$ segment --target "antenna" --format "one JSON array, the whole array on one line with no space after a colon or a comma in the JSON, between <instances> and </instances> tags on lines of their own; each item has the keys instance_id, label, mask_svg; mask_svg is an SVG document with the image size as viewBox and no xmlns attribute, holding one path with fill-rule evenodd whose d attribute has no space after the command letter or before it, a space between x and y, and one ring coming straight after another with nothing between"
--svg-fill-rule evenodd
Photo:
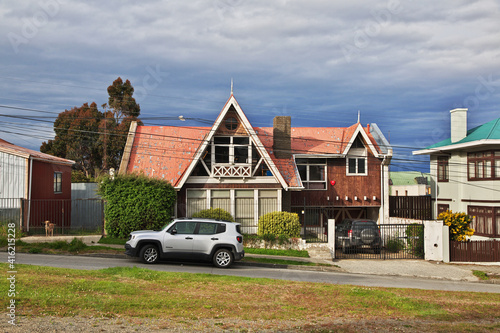
<instances>
[{"instance_id":1,"label":"antenna","mask_svg":"<svg viewBox=\"0 0 500 333\"><path fill-rule=\"evenodd\" d=\"M231 95L233 95L233 78L231 78Z\"/></svg>"},{"instance_id":2,"label":"antenna","mask_svg":"<svg viewBox=\"0 0 500 333\"><path fill-rule=\"evenodd\" d=\"M356 122L360 123L360 110L358 110L358 121Z\"/></svg>"}]
</instances>

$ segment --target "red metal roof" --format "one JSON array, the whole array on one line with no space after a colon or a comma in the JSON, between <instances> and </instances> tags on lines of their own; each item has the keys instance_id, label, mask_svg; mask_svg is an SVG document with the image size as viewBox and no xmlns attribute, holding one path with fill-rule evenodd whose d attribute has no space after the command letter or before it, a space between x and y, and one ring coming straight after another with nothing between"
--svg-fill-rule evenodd
<instances>
[{"instance_id":1,"label":"red metal roof","mask_svg":"<svg viewBox=\"0 0 500 333\"><path fill-rule=\"evenodd\" d=\"M127 168L127 173L143 173L151 177L168 180L175 188L193 160L197 152L212 128L208 127L144 126L138 126L136 132L129 162ZM291 129L292 154L342 154L356 131L358 123L348 127L296 127ZM293 157L289 159L277 159L273 152L273 127L255 127L254 130L274 163L287 183L289 187L302 187ZM379 149L367 128L363 129L377 150Z\"/></svg>"},{"instance_id":2,"label":"red metal roof","mask_svg":"<svg viewBox=\"0 0 500 333\"><path fill-rule=\"evenodd\" d=\"M69 164L71 165L76 163L71 160L66 159L43 153L15 145L0 138L0 151L1 151L26 158L32 157L32 158L43 161L60 164Z\"/></svg>"}]
</instances>

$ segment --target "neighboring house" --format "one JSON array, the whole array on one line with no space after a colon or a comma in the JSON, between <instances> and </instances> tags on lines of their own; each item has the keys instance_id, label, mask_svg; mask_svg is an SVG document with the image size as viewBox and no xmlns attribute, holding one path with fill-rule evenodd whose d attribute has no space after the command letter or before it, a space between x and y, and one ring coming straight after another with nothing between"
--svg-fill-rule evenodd
<instances>
[{"instance_id":1,"label":"neighboring house","mask_svg":"<svg viewBox=\"0 0 500 333\"><path fill-rule=\"evenodd\" d=\"M447 210L455 212L465 212L474 217L473 224L475 235L496 238L500 237L500 118L491 121L467 131L467 109L455 109L450 111L451 115L451 138L447 139L421 150L412 152L416 155L430 154L430 170L432 175L437 181L437 214Z\"/></svg>"},{"instance_id":2,"label":"neighboring house","mask_svg":"<svg viewBox=\"0 0 500 333\"><path fill-rule=\"evenodd\" d=\"M414 171L402 171L398 172L390 171L390 196L424 196L432 194L432 183L430 174Z\"/></svg>"},{"instance_id":3,"label":"neighboring house","mask_svg":"<svg viewBox=\"0 0 500 333\"><path fill-rule=\"evenodd\" d=\"M253 127L243 112L232 93L212 127L142 126L132 123L119 173L143 173L148 176L169 181L178 192L176 215L180 217L189 216L202 209L219 207L227 210L244 226L243 232L256 233L259 216L272 211L294 211L308 216L309 222L323 228L328 218L365 217L377 220L381 223L388 218L388 171L392 150L375 123L364 127L358 122L349 127L321 127L317 128L291 127L291 118L286 116L275 117L273 127Z\"/></svg>"},{"instance_id":4,"label":"neighboring house","mask_svg":"<svg viewBox=\"0 0 500 333\"><path fill-rule=\"evenodd\" d=\"M58 227L70 225L71 205L67 207L63 204L56 206L50 202L56 199L71 199L71 167L76 162L21 147L0 139L0 205L2 210L13 210L20 211L22 206L23 213L21 215L23 219L22 226L24 230L29 230L30 226L39 228L43 226L43 221L50 220Z\"/></svg>"}]
</instances>

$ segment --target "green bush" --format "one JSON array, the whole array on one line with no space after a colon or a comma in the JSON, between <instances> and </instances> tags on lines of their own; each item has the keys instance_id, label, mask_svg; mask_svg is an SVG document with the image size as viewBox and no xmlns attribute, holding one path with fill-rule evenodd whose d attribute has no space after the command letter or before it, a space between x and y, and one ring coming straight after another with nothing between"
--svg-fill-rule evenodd
<instances>
[{"instance_id":1,"label":"green bush","mask_svg":"<svg viewBox=\"0 0 500 333\"><path fill-rule=\"evenodd\" d=\"M411 251L412 254L419 257L423 257L424 253L424 227L422 224L414 223L407 226L405 233L408 238L408 247Z\"/></svg>"},{"instance_id":2,"label":"green bush","mask_svg":"<svg viewBox=\"0 0 500 333\"><path fill-rule=\"evenodd\" d=\"M300 237L301 226L298 215L296 213L284 212L273 212L260 216L258 223L258 234L261 235L267 234L280 235L284 235L289 238L295 238Z\"/></svg>"},{"instance_id":3,"label":"green bush","mask_svg":"<svg viewBox=\"0 0 500 333\"><path fill-rule=\"evenodd\" d=\"M171 218L176 198L176 194L173 188L168 182L156 179L152 179L142 175L116 175L114 180L106 176L99 185L99 194L106 200L105 215L105 229L110 237L126 238L130 232L137 230L157 230L164 226Z\"/></svg>"},{"instance_id":4,"label":"green bush","mask_svg":"<svg viewBox=\"0 0 500 333\"><path fill-rule=\"evenodd\" d=\"M192 215L192 217L198 218L202 218L217 219L231 222L235 222L235 221L231 214L225 210L221 208L212 208L208 209L202 210Z\"/></svg>"},{"instance_id":5,"label":"green bush","mask_svg":"<svg viewBox=\"0 0 500 333\"><path fill-rule=\"evenodd\" d=\"M400 250L404 249L404 242L401 240L396 238L392 238L390 239L389 239L386 246L388 251L395 253L399 252Z\"/></svg>"}]
</instances>

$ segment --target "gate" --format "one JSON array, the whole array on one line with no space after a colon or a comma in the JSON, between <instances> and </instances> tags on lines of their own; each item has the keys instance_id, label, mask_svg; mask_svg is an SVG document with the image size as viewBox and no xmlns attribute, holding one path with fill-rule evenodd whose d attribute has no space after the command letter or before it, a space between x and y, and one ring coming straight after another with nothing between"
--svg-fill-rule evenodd
<instances>
[{"instance_id":1,"label":"gate","mask_svg":"<svg viewBox=\"0 0 500 333\"><path fill-rule=\"evenodd\" d=\"M379 229L381 241L381 247L371 247L366 245L355 247L343 247L336 233L335 248L335 258L338 259L424 259L424 224L414 224L387 224L379 225Z\"/></svg>"},{"instance_id":2,"label":"gate","mask_svg":"<svg viewBox=\"0 0 500 333\"><path fill-rule=\"evenodd\" d=\"M328 243L328 220L334 218L334 211L333 207L296 207L292 207L292 212L297 213L302 226L301 231L301 238L310 243Z\"/></svg>"},{"instance_id":3,"label":"gate","mask_svg":"<svg viewBox=\"0 0 500 333\"><path fill-rule=\"evenodd\" d=\"M500 242L495 240L484 240L480 241L470 241L466 242L450 241L450 261L465 262L496 262L500 261Z\"/></svg>"}]
</instances>

